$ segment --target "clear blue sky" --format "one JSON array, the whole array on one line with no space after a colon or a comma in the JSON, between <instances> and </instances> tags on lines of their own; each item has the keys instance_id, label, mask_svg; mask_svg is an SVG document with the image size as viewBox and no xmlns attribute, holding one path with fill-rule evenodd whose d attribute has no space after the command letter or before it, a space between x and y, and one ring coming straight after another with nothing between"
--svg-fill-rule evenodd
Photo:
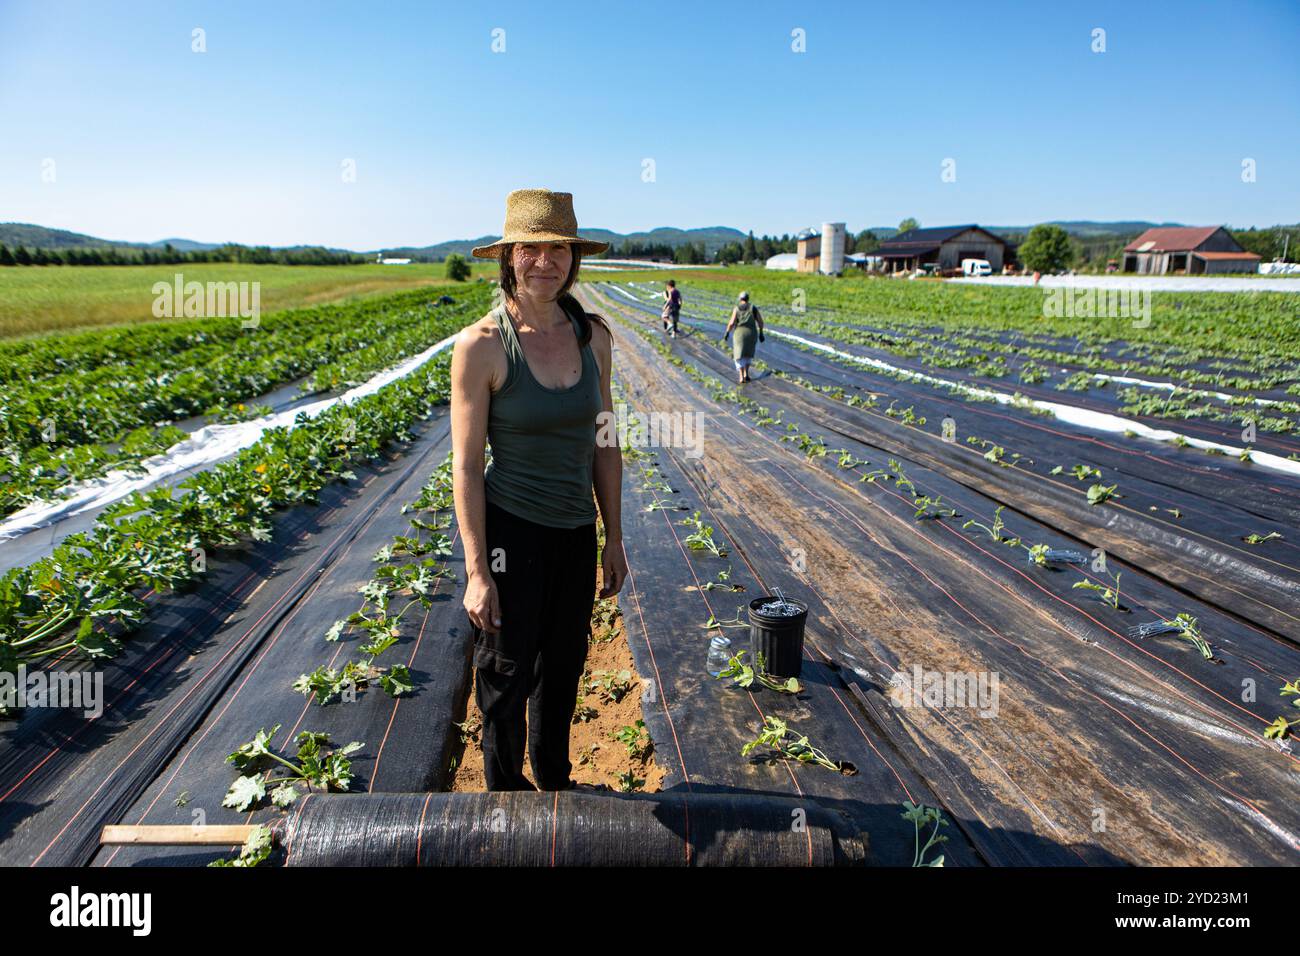
<instances>
[{"instance_id":1,"label":"clear blue sky","mask_svg":"<svg viewBox=\"0 0 1300 956\"><path fill-rule=\"evenodd\" d=\"M0 222L15 219L137 242L171 237L273 244L316 243L362 249L464 238L499 231L506 191L532 185L573 191L581 224L621 230L719 225L779 234L830 219L856 229L916 216L923 224L1024 224L1051 219L1138 219L1247 226L1300 221L1300 2L1061 3L561 3L99 2L0 0ZM1242 159L1256 160L1257 182L1241 182ZM207 53L191 52L193 28L205 29ZM1106 30L1106 53L1092 53L1092 30ZM505 53L491 52L493 28L505 29ZM806 53L790 50L795 28L806 30ZM941 181L941 162L956 161L956 182ZM356 182L342 182L343 160L356 160ZM656 182L641 181L645 158L656 163ZM41 182L46 159L54 159L55 183Z\"/></svg>"}]
</instances>

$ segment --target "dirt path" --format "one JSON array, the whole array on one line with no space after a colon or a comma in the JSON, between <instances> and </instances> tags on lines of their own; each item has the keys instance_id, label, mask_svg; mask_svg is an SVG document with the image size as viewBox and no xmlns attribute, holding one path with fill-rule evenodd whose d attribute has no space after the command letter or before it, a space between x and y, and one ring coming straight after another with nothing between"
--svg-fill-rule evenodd
<instances>
[{"instance_id":1,"label":"dirt path","mask_svg":"<svg viewBox=\"0 0 1300 956\"><path fill-rule=\"evenodd\" d=\"M642 721L642 682L629 649L617 596L600 600L598 583L586 669L582 677L570 738L570 758L573 764L572 776L576 783L622 791L657 792L664 772L654 764L653 747ZM486 790L480 733L482 718L471 686L466 712L456 717L462 743L453 753L454 776L450 790L454 792L481 792ZM523 774L535 786L527 756ZM629 740L615 739L621 731Z\"/></svg>"}]
</instances>

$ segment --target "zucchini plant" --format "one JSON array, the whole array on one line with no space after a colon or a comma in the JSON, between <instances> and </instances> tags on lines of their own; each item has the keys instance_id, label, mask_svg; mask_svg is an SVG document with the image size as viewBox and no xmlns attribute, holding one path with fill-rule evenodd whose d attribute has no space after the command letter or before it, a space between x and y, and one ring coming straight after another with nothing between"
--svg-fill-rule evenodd
<instances>
[{"instance_id":1,"label":"zucchini plant","mask_svg":"<svg viewBox=\"0 0 1300 956\"><path fill-rule=\"evenodd\" d=\"M808 764L815 764L848 775L856 775L857 769L851 762L831 760L824 752L810 744L808 736L794 734L790 729L786 721L772 715L765 715L763 726L753 740L746 743L741 750L742 756L748 756L759 747L769 747L781 758Z\"/></svg>"}]
</instances>

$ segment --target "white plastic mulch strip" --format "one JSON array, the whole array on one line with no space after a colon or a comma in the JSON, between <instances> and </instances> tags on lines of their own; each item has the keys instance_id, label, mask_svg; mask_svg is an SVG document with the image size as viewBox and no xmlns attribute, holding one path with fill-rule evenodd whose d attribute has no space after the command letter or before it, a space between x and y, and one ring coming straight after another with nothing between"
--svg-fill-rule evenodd
<instances>
[{"instance_id":1,"label":"white plastic mulch strip","mask_svg":"<svg viewBox=\"0 0 1300 956\"><path fill-rule=\"evenodd\" d=\"M1090 275L1069 275L1065 276L1042 276L1037 284L1038 288L1128 289L1175 293L1188 292L1273 292L1300 293L1300 284L1289 278L1251 278L1243 276L1218 275L1210 276ZM943 281L950 283L975 285L1035 287L1033 276L988 276L952 278Z\"/></svg>"},{"instance_id":2,"label":"white plastic mulch strip","mask_svg":"<svg viewBox=\"0 0 1300 956\"><path fill-rule=\"evenodd\" d=\"M1094 373L1094 378L1101 380L1175 392L1181 389L1193 397L1212 397L1222 401L1230 401L1242 397L1220 392L1200 389L1190 389L1171 382L1158 382L1126 376L1118 376L1101 373ZM1254 398L1254 404L1262 406L1272 406L1285 404L1285 401Z\"/></svg>"},{"instance_id":3,"label":"white plastic mulch strip","mask_svg":"<svg viewBox=\"0 0 1300 956\"><path fill-rule=\"evenodd\" d=\"M1002 404L1022 405L1051 412L1057 420L1089 429L1111 433L1132 432L1138 436L1167 443L1179 438L1189 446L1204 449L1215 449L1227 455L1239 456L1245 449L1182 435L1172 430L1157 429L1117 415L1092 411L1070 405L1024 398L1014 398L1009 394L976 387L897 367L877 359L854 355L797 335L768 328L769 333L837 356L854 363L919 381L939 385L981 398L990 399ZM1300 477L1300 462L1252 449L1250 453L1251 463Z\"/></svg>"},{"instance_id":4,"label":"white plastic mulch strip","mask_svg":"<svg viewBox=\"0 0 1300 956\"><path fill-rule=\"evenodd\" d=\"M455 338L455 333L422 352L394 366L340 395L246 422L204 426L165 452L142 461L143 474L117 470L73 486L69 495L52 502L34 502L0 522L0 540L17 538L34 530L50 526L88 511L100 509L135 492L144 490L183 473L205 470L254 444L271 428L292 428L299 414L314 418L335 405L354 402L413 372L451 345Z\"/></svg>"},{"instance_id":5,"label":"white plastic mulch strip","mask_svg":"<svg viewBox=\"0 0 1300 956\"><path fill-rule=\"evenodd\" d=\"M621 286L617 285L609 285L608 288L633 302L639 303L643 301L638 296L634 295Z\"/></svg>"}]
</instances>

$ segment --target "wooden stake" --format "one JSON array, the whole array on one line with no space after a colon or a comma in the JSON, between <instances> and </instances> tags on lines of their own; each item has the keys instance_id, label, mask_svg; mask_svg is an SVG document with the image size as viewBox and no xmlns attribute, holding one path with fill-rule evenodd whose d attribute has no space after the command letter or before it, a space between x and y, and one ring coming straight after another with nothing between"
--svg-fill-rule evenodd
<instances>
[{"instance_id":1,"label":"wooden stake","mask_svg":"<svg viewBox=\"0 0 1300 956\"><path fill-rule=\"evenodd\" d=\"M101 832L101 845L243 845L256 827L252 825L106 825Z\"/></svg>"}]
</instances>

